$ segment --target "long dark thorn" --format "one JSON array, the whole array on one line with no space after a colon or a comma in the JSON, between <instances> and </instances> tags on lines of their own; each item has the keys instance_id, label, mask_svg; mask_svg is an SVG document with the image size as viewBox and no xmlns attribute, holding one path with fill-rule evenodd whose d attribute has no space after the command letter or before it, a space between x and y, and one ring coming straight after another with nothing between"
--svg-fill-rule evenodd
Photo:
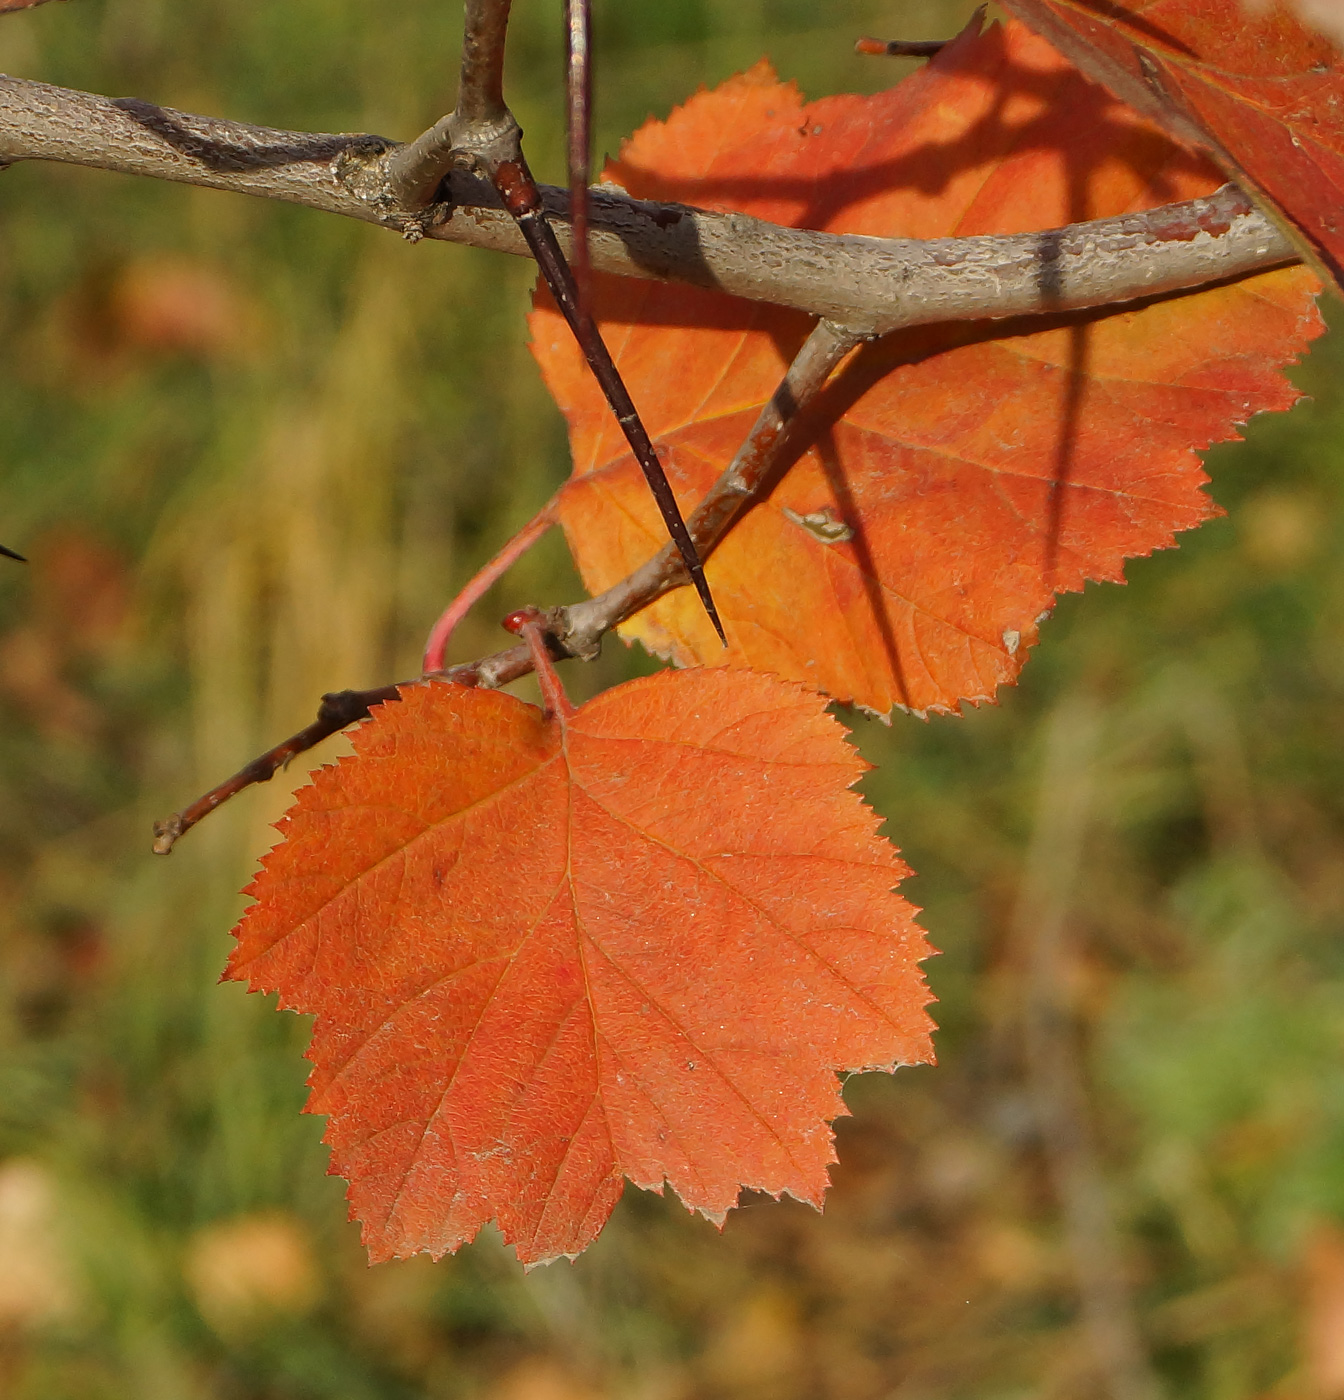
<instances>
[{"instance_id":1,"label":"long dark thorn","mask_svg":"<svg viewBox=\"0 0 1344 1400\"><path fill-rule=\"evenodd\" d=\"M669 483L627 389L611 357L595 321L580 317L573 274L545 216L537 187L523 159L503 161L491 172L493 183L520 230L625 435L650 488L667 529L719 639L727 647L727 639L703 571L703 567Z\"/></svg>"},{"instance_id":2,"label":"long dark thorn","mask_svg":"<svg viewBox=\"0 0 1344 1400\"><path fill-rule=\"evenodd\" d=\"M7 547L0 545L0 555L10 558L19 562L28 562L27 558L21 554Z\"/></svg>"},{"instance_id":3,"label":"long dark thorn","mask_svg":"<svg viewBox=\"0 0 1344 1400\"><path fill-rule=\"evenodd\" d=\"M855 41L855 52L864 55L909 57L914 58L932 58L951 41L922 41L882 40L865 37Z\"/></svg>"},{"instance_id":4,"label":"long dark thorn","mask_svg":"<svg viewBox=\"0 0 1344 1400\"><path fill-rule=\"evenodd\" d=\"M592 99L591 42L591 16L589 0L564 0L565 18L568 137L568 162L572 239L571 264L575 280L578 315L585 321L590 315L589 197Z\"/></svg>"}]
</instances>

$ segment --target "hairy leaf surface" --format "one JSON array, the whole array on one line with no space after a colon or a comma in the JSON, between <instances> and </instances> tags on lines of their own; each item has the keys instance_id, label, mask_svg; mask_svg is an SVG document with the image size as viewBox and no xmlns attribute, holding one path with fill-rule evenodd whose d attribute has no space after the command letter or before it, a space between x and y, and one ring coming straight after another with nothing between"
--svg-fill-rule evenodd
<instances>
[{"instance_id":1,"label":"hairy leaf surface","mask_svg":"<svg viewBox=\"0 0 1344 1400\"><path fill-rule=\"evenodd\" d=\"M308 1111L330 1115L326 1138L373 1260L453 1250L493 1218L526 1264L582 1251L608 1218L626 1178L655 1191L669 1183L688 1207L720 1220L744 1186L820 1204L834 1150L828 1122L844 1112L835 1072L930 1061L928 995L916 964L928 951L909 905L891 889L908 872L851 786L865 768L819 696L799 686L748 672L694 670L661 674L611 689L567 717L551 717L511 696L441 683L411 687L354 733L355 755L319 771L280 825L284 841L265 858L227 975L280 995L281 1006L315 1014Z\"/></svg>"},{"instance_id":2,"label":"hairy leaf surface","mask_svg":"<svg viewBox=\"0 0 1344 1400\"><path fill-rule=\"evenodd\" d=\"M1107 315L915 328L861 349L833 381L811 427L814 445L712 555L707 572L732 645L725 654L687 589L668 595L625 624L624 634L681 663L746 665L798 679L885 714L894 704L922 712L988 698L1015 677L1056 594L1094 580L1122 581L1124 559L1153 552L1215 512L1196 451L1228 437L1256 411L1288 408L1298 396L1279 370L1321 330L1309 272L1294 268ZM762 65L641 129L606 173L636 196L748 212L780 223L854 234L924 237L1042 230L1211 192L1223 176L1081 75L1041 39L1016 23L964 35L922 71L877 97L839 96L809 104ZM731 460L809 329L807 317L695 289L627 279L597 278L596 312L687 513ZM557 314L540 298L533 319L534 351L569 424L575 472L559 507L569 543L590 590L608 587L661 547L662 535L633 460ZM1042 238L1042 277L1049 277L1049 239Z\"/></svg>"}]
</instances>

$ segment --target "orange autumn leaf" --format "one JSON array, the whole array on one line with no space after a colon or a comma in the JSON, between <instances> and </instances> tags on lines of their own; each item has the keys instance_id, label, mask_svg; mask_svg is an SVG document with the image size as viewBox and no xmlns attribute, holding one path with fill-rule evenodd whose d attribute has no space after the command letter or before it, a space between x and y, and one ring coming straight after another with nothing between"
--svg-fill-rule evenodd
<instances>
[{"instance_id":1,"label":"orange autumn leaf","mask_svg":"<svg viewBox=\"0 0 1344 1400\"><path fill-rule=\"evenodd\" d=\"M885 714L894 704L925 713L988 698L1016 676L1056 595L1095 580L1122 581L1124 559L1151 553L1215 512L1196 451L1230 437L1255 412L1290 407L1298 395L1280 372L1321 330L1310 273L1290 269L1110 314L910 329L863 348L841 369L813 423L815 444L716 550L706 568L731 644L725 654L687 589L648 606L621 630L681 664L727 664L773 671ZM605 173L635 196L747 213L785 224L853 234L920 237L1025 232L1210 193L1223 177L1079 74L1040 38L1016 23L965 34L922 71L876 97L842 96L809 103L762 64L640 130ZM687 513L730 461L810 328L806 316L693 288L611 277L596 279L595 311ZM636 466L558 315L539 297L532 323L535 355L568 422L575 469L559 513L587 588L599 592L657 551L664 539Z\"/></svg>"},{"instance_id":2,"label":"orange autumn leaf","mask_svg":"<svg viewBox=\"0 0 1344 1400\"><path fill-rule=\"evenodd\" d=\"M1282 2L1238 4L1236 0L1137 0L1122 7L1105 0L1005 0L1005 6L1051 41L1081 69L1182 138L1210 151L1230 177L1277 211L1341 288L1344 282L1344 54L1322 34L1312 30ZM1302 7L1305 20L1333 19L1332 30L1340 33L1340 9L1326 0Z\"/></svg>"},{"instance_id":3,"label":"orange autumn leaf","mask_svg":"<svg viewBox=\"0 0 1344 1400\"><path fill-rule=\"evenodd\" d=\"M525 1264L579 1252L596 1236L629 1179L650 1190L670 1184L688 1207L720 1220L744 1186L820 1204L834 1150L828 1122L845 1112L835 1072L930 1061L928 996L916 962L928 952L909 905L891 889L908 872L851 786L865 768L816 693L772 677L719 670L663 673L609 690L571 714L551 717L511 696L441 683L410 687L352 735L356 754L318 772L279 826L284 839L264 860L227 974L315 1016L308 1111L330 1115L326 1138L373 1260L454 1250L493 1218Z\"/></svg>"}]
</instances>

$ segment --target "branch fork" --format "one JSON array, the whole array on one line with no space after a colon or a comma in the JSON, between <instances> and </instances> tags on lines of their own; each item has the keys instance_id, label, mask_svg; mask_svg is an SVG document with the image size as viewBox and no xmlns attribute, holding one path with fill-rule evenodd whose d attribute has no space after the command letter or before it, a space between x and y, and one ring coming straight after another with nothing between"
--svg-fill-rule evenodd
<instances>
[{"instance_id":1,"label":"branch fork","mask_svg":"<svg viewBox=\"0 0 1344 1400\"><path fill-rule=\"evenodd\" d=\"M522 131L510 112L498 117L468 121L455 111L443 118L414 141L391 150L384 161L381 174L389 203L404 211L417 211L440 201L441 184L454 168L487 174L502 161L520 157Z\"/></svg>"}]
</instances>

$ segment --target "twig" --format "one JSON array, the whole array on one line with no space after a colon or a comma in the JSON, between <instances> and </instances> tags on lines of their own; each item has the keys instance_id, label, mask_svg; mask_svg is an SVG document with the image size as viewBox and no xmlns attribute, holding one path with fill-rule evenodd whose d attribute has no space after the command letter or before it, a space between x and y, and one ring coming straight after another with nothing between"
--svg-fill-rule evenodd
<instances>
[{"instance_id":1,"label":"twig","mask_svg":"<svg viewBox=\"0 0 1344 1400\"><path fill-rule=\"evenodd\" d=\"M1254 273L1301 260L1292 242L1233 185L1210 196L1134 214L1030 234L924 240L857 237L786 228L746 216L636 200L608 190L591 190L591 254L594 271L695 285L807 312L868 335L934 322L1018 316L1114 305ZM293 203L382 225L398 232L523 255L530 249L488 182L458 169L448 172L444 205L403 202L400 193L420 157L443 122L406 148L381 137L286 132L187 114L134 99L111 99L0 75L0 162L51 160L239 192ZM543 185L540 199L566 246L567 192ZM441 170L428 197L444 182Z\"/></svg>"},{"instance_id":2,"label":"twig","mask_svg":"<svg viewBox=\"0 0 1344 1400\"><path fill-rule=\"evenodd\" d=\"M463 122L482 124L502 119L507 111L503 95L503 79L505 48L511 0L466 0L461 65L461 78L456 110Z\"/></svg>"},{"instance_id":3,"label":"twig","mask_svg":"<svg viewBox=\"0 0 1344 1400\"><path fill-rule=\"evenodd\" d=\"M689 530L705 558L741 514L769 488L787 453L799 446L790 431L861 337L822 321L811 333L732 461L691 516ZM686 580L680 555L669 545L609 590L589 600L543 612L528 609L528 620L540 622L549 649L557 657L596 658L604 633ZM168 854L179 837L205 815L252 783L268 781L284 763L347 725L367 716L372 705L400 699L397 684L370 692L347 691L324 696L316 722L244 767L173 818L155 824L155 853ZM534 670L534 653L526 643L436 673L439 677L470 686L495 689Z\"/></svg>"},{"instance_id":4,"label":"twig","mask_svg":"<svg viewBox=\"0 0 1344 1400\"><path fill-rule=\"evenodd\" d=\"M252 761L179 813L154 824L154 853L167 855L181 836L228 799L249 786L268 781L294 757L354 722L367 717L373 705L400 700L396 684L366 691L344 691L324 694L314 722Z\"/></svg>"},{"instance_id":5,"label":"twig","mask_svg":"<svg viewBox=\"0 0 1344 1400\"><path fill-rule=\"evenodd\" d=\"M456 145L454 115L450 114L409 143L386 150L381 175L383 190L379 192L370 191L363 196L371 209L419 212L426 209L439 198L443 182L453 164L453 154ZM403 233L414 240L430 231L418 222L413 226L409 222L403 226ZM354 188L367 173L368 166L353 172L355 178L346 177Z\"/></svg>"},{"instance_id":6,"label":"twig","mask_svg":"<svg viewBox=\"0 0 1344 1400\"><path fill-rule=\"evenodd\" d=\"M1074 699L1059 707L1047 727L1045 760L1036 815L1023 880L1012 922L1014 940L1026 955L1028 980L1024 1002L1024 1039L1029 1085L1047 1163L1061 1210L1078 1283L1084 1331L1110 1400L1156 1400L1159 1390L1143 1344L1107 1194L1104 1171L1092 1132L1088 1097L1066 995L1065 945L1067 922L1077 884L1092 801L1094 759L1099 740L1100 718L1090 703Z\"/></svg>"},{"instance_id":7,"label":"twig","mask_svg":"<svg viewBox=\"0 0 1344 1400\"><path fill-rule=\"evenodd\" d=\"M422 665L424 673L429 674L443 670L446 651L453 632L470 610L498 579L555 524L558 495L551 498L462 589L435 623L427 639Z\"/></svg>"}]
</instances>

